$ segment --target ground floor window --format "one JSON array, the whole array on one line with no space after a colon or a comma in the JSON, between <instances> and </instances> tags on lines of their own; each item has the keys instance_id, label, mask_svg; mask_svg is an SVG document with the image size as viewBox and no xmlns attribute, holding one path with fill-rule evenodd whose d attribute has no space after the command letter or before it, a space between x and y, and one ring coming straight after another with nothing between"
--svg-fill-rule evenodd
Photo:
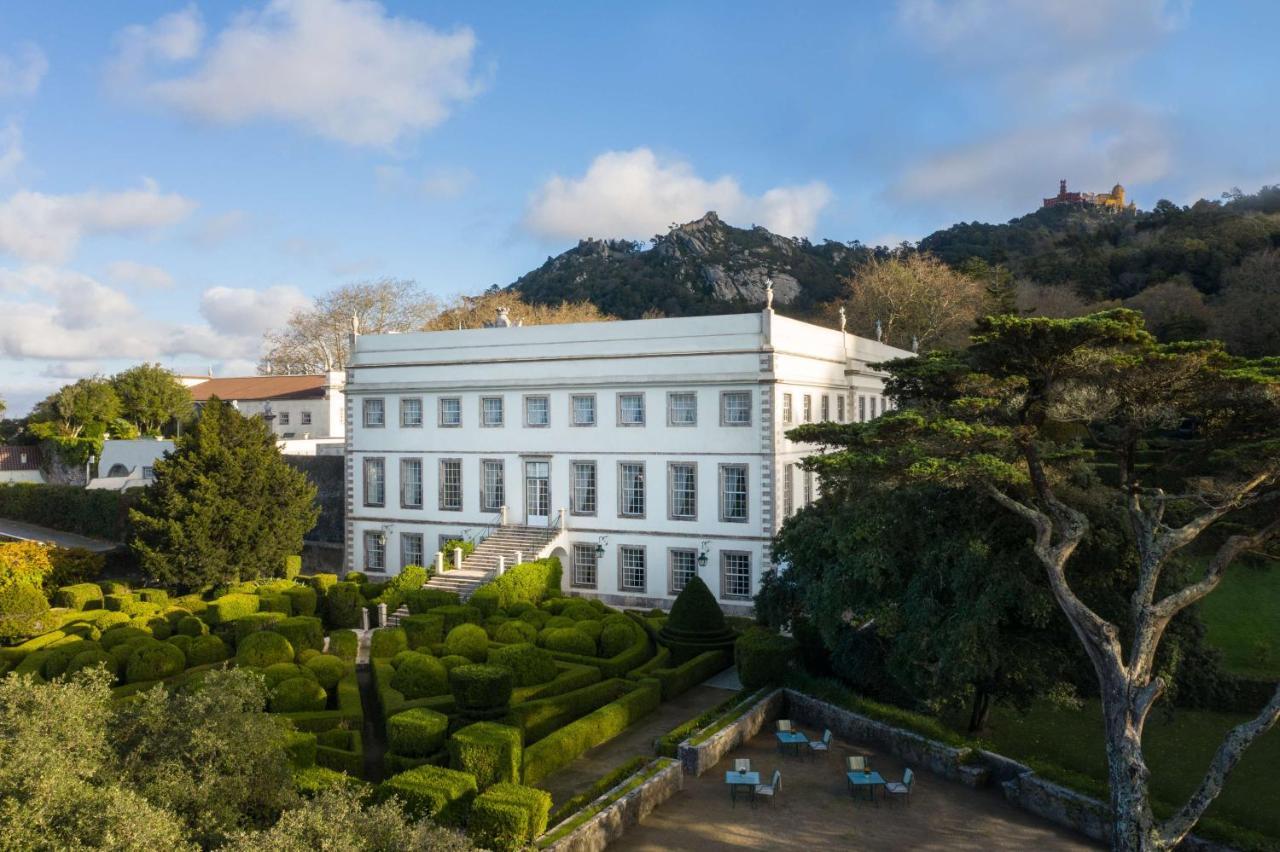
<instances>
[{"instance_id":1,"label":"ground floor window","mask_svg":"<svg viewBox=\"0 0 1280 852\"><path fill-rule=\"evenodd\" d=\"M674 595L682 591L690 580L697 575L697 551L693 549L671 549L669 553L670 573L670 593Z\"/></svg>"},{"instance_id":2,"label":"ground floor window","mask_svg":"<svg viewBox=\"0 0 1280 852\"><path fill-rule=\"evenodd\" d=\"M385 535L379 531L365 531L364 536L364 567L367 572L384 573L386 568Z\"/></svg>"},{"instance_id":3,"label":"ground floor window","mask_svg":"<svg viewBox=\"0 0 1280 852\"><path fill-rule=\"evenodd\" d=\"M624 591L636 591L643 592L647 590L646 552L643 546L624 546L620 547L620 588Z\"/></svg>"},{"instance_id":4,"label":"ground floor window","mask_svg":"<svg viewBox=\"0 0 1280 852\"><path fill-rule=\"evenodd\" d=\"M419 533L402 533L400 537L401 551L401 567L412 565L424 566L424 550L423 535Z\"/></svg>"},{"instance_id":5,"label":"ground floor window","mask_svg":"<svg viewBox=\"0 0 1280 852\"><path fill-rule=\"evenodd\" d=\"M597 577L598 559L596 546L588 544L574 544L572 558L572 585L576 587L595 588L597 584Z\"/></svg>"},{"instance_id":6,"label":"ground floor window","mask_svg":"<svg viewBox=\"0 0 1280 852\"><path fill-rule=\"evenodd\" d=\"M722 598L750 598L752 590L751 561L751 554L746 552L724 551L721 555L722 575L721 582Z\"/></svg>"}]
</instances>

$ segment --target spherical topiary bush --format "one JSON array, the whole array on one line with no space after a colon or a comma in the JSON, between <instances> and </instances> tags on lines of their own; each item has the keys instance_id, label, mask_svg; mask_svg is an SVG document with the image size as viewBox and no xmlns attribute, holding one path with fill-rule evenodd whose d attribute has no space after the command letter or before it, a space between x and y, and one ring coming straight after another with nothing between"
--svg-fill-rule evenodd
<instances>
[{"instance_id":1,"label":"spherical topiary bush","mask_svg":"<svg viewBox=\"0 0 1280 852\"><path fill-rule=\"evenodd\" d=\"M188 615L180 619L176 626L176 632L180 634L192 637L204 635L208 634L208 626L200 619L194 616Z\"/></svg>"},{"instance_id":2,"label":"spherical topiary bush","mask_svg":"<svg viewBox=\"0 0 1280 852\"><path fill-rule=\"evenodd\" d=\"M519 614L518 618L531 624L536 628L540 629L546 626L551 617L550 613L537 609L531 608Z\"/></svg>"},{"instance_id":3,"label":"spherical topiary bush","mask_svg":"<svg viewBox=\"0 0 1280 852\"><path fill-rule=\"evenodd\" d=\"M763 629L751 629L737 639L734 650L734 658L741 681L745 689L757 689L767 685L781 683L793 658L797 655L797 644L794 638L782 636Z\"/></svg>"},{"instance_id":4,"label":"spherical topiary bush","mask_svg":"<svg viewBox=\"0 0 1280 852\"><path fill-rule=\"evenodd\" d=\"M401 620L400 625L405 629L410 649L418 649L444 640L444 618L440 615L428 613L407 616Z\"/></svg>"},{"instance_id":5,"label":"spherical topiary bush","mask_svg":"<svg viewBox=\"0 0 1280 852\"><path fill-rule=\"evenodd\" d=\"M220 637L212 635L204 635L192 638L191 643L186 652L189 666L196 666L205 665L229 659L230 649Z\"/></svg>"},{"instance_id":6,"label":"spherical topiary bush","mask_svg":"<svg viewBox=\"0 0 1280 852\"><path fill-rule=\"evenodd\" d=\"M396 670L390 681L391 687L400 692L408 699L426 698L446 694L450 691L448 673L443 663L434 657L416 652L409 652Z\"/></svg>"},{"instance_id":7,"label":"spherical topiary bush","mask_svg":"<svg viewBox=\"0 0 1280 852\"><path fill-rule=\"evenodd\" d=\"M574 628L588 636L598 644L604 628L603 622L599 620L583 620L574 623Z\"/></svg>"},{"instance_id":8,"label":"spherical topiary bush","mask_svg":"<svg viewBox=\"0 0 1280 852\"><path fill-rule=\"evenodd\" d=\"M182 619L194 615L191 611L181 606L169 605L161 613L168 621L175 632Z\"/></svg>"},{"instance_id":9,"label":"spherical topiary bush","mask_svg":"<svg viewBox=\"0 0 1280 852\"><path fill-rule=\"evenodd\" d=\"M602 657L611 658L628 649L636 641L637 633L636 625L629 623L613 623L603 626L600 637L600 652Z\"/></svg>"},{"instance_id":10,"label":"spherical topiary bush","mask_svg":"<svg viewBox=\"0 0 1280 852\"><path fill-rule=\"evenodd\" d=\"M319 650L323 648L324 636L322 623L319 618L307 616L294 616L275 623L270 629L286 637L297 653L307 649Z\"/></svg>"},{"instance_id":11,"label":"spherical topiary bush","mask_svg":"<svg viewBox=\"0 0 1280 852\"><path fill-rule=\"evenodd\" d=\"M445 641L445 652L449 655L463 656L476 663L481 663L486 660L488 651L488 636L484 629L478 625L472 624L461 624L449 631Z\"/></svg>"},{"instance_id":12,"label":"spherical topiary bush","mask_svg":"<svg viewBox=\"0 0 1280 852\"><path fill-rule=\"evenodd\" d=\"M269 705L270 712L312 712L324 710L327 702L327 693L316 680L308 677L295 677L279 684L273 692Z\"/></svg>"},{"instance_id":13,"label":"spherical topiary bush","mask_svg":"<svg viewBox=\"0 0 1280 852\"><path fill-rule=\"evenodd\" d=\"M99 647L94 647L80 652L69 661L64 674L68 679L80 671L103 665L114 677L116 673L116 668L110 655Z\"/></svg>"},{"instance_id":14,"label":"spherical topiary bush","mask_svg":"<svg viewBox=\"0 0 1280 852\"><path fill-rule=\"evenodd\" d=\"M449 672L449 684L458 710L464 717L474 720L492 719L504 715L509 707L513 686L513 678L510 669L498 666L473 664L458 666Z\"/></svg>"},{"instance_id":15,"label":"spherical topiary bush","mask_svg":"<svg viewBox=\"0 0 1280 852\"><path fill-rule=\"evenodd\" d=\"M295 663L277 663L263 669L263 673L268 689L273 690L285 681L295 678L302 677L319 682L314 672Z\"/></svg>"},{"instance_id":16,"label":"spherical topiary bush","mask_svg":"<svg viewBox=\"0 0 1280 852\"><path fill-rule=\"evenodd\" d=\"M457 655L446 655L440 658L441 663L445 666L446 671L450 671L459 666L472 664L472 661L465 657Z\"/></svg>"},{"instance_id":17,"label":"spherical topiary bush","mask_svg":"<svg viewBox=\"0 0 1280 852\"><path fill-rule=\"evenodd\" d=\"M316 677L319 683L327 690L335 688L340 680L346 675L347 668L345 663L338 657L326 654L320 654L307 661L305 665Z\"/></svg>"},{"instance_id":18,"label":"spherical topiary bush","mask_svg":"<svg viewBox=\"0 0 1280 852\"><path fill-rule=\"evenodd\" d=\"M585 656L596 656L596 644L590 637L574 628L551 628L546 631L543 640L543 646L549 650Z\"/></svg>"},{"instance_id":19,"label":"spherical topiary bush","mask_svg":"<svg viewBox=\"0 0 1280 852\"><path fill-rule=\"evenodd\" d=\"M506 614L511 618L518 618L525 613L536 609L536 606L526 601L519 601L512 604L506 608Z\"/></svg>"},{"instance_id":20,"label":"spherical topiary bush","mask_svg":"<svg viewBox=\"0 0 1280 852\"><path fill-rule=\"evenodd\" d=\"M401 651L408 650L408 641L405 629L398 627L386 627L377 629L373 632L370 647L370 654L372 658L391 658Z\"/></svg>"},{"instance_id":21,"label":"spherical topiary bush","mask_svg":"<svg viewBox=\"0 0 1280 852\"><path fill-rule=\"evenodd\" d=\"M562 615L556 615L549 618L545 624L543 629L550 628L568 628L576 626L574 620Z\"/></svg>"},{"instance_id":22,"label":"spherical topiary bush","mask_svg":"<svg viewBox=\"0 0 1280 852\"><path fill-rule=\"evenodd\" d=\"M566 605L561 615L574 621L593 620L600 618L600 613L586 601L574 601Z\"/></svg>"},{"instance_id":23,"label":"spherical topiary bush","mask_svg":"<svg viewBox=\"0 0 1280 852\"><path fill-rule=\"evenodd\" d=\"M287 639L280 634L268 631L259 631L251 634L243 639L237 648L236 659L238 665L265 668L276 663L294 661L294 649Z\"/></svg>"},{"instance_id":24,"label":"spherical topiary bush","mask_svg":"<svg viewBox=\"0 0 1280 852\"><path fill-rule=\"evenodd\" d=\"M554 659L549 651L529 643L520 643L494 649L489 656L489 664L503 667L512 671L514 686L523 687L546 683L554 679L558 673Z\"/></svg>"},{"instance_id":25,"label":"spherical topiary bush","mask_svg":"<svg viewBox=\"0 0 1280 852\"><path fill-rule=\"evenodd\" d=\"M165 641L182 651L186 655L190 648L193 638L192 636L181 634L177 634L170 637Z\"/></svg>"},{"instance_id":26,"label":"spherical topiary bush","mask_svg":"<svg viewBox=\"0 0 1280 852\"><path fill-rule=\"evenodd\" d=\"M390 662L393 668L398 668L402 662L418 652L411 650L407 650L396 653L391 659Z\"/></svg>"},{"instance_id":27,"label":"spherical topiary bush","mask_svg":"<svg viewBox=\"0 0 1280 852\"><path fill-rule=\"evenodd\" d=\"M536 641L537 629L530 623L520 620L510 620L498 626L494 635L495 641L506 644L523 643L531 643Z\"/></svg>"},{"instance_id":28,"label":"spherical topiary bush","mask_svg":"<svg viewBox=\"0 0 1280 852\"><path fill-rule=\"evenodd\" d=\"M41 674L47 679L52 679L63 675L72 659L78 654L84 651L101 647L95 642L80 640L76 640L57 645L47 650L46 656L41 666Z\"/></svg>"},{"instance_id":29,"label":"spherical topiary bush","mask_svg":"<svg viewBox=\"0 0 1280 852\"><path fill-rule=\"evenodd\" d=\"M439 752L443 746L449 723L448 717L441 713L424 708L413 708L390 717L387 721L387 733L388 747L392 753L407 757L427 757Z\"/></svg>"},{"instance_id":30,"label":"spherical topiary bush","mask_svg":"<svg viewBox=\"0 0 1280 852\"><path fill-rule=\"evenodd\" d=\"M41 590L33 583L18 581L0 586L0 643L5 643L39 634L51 628L56 624L50 616L50 607Z\"/></svg>"},{"instance_id":31,"label":"spherical topiary bush","mask_svg":"<svg viewBox=\"0 0 1280 852\"><path fill-rule=\"evenodd\" d=\"M158 640L164 640L173 634L173 629L167 618L159 614L155 614L141 619L141 623L142 629L150 631L152 637Z\"/></svg>"},{"instance_id":32,"label":"spherical topiary bush","mask_svg":"<svg viewBox=\"0 0 1280 852\"><path fill-rule=\"evenodd\" d=\"M296 656L296 661L300 664L305 664L314 658L321 655L321 651L311 648L307 648L298 652Z\"/></svg>"},{"instance_id":33,"label":"spherical topiary bush","mask_svg":"<svg viewBox=\"0 0 1280 852\"><path fill-rule=\"evenodd\" d=\"M103 632L99 640L102 647L109 651L118 645L124 644L142 638L150 638L149 634L143 630L129 625L112 628Z\"/></svg>"},{"instance_id":34,"label":"spherical topiary bush","mask_svg":"<svg viewBox=\"0 0 1280 852\"><path fill-rule=\"evenodd\" d=\"M357 634L351 630L335 630L329 634L328 652L345 660L355 660L358 652L359 639Z\"/></svg>"},{"instance_id":35,"label":"spherical topiary bush","mask_svg":"<svg viewBox=\"0 0 1280 852\"><path fill-rule=\"evenodd\" d=\"M674 603L669 618L659 634L659 641L671 650L674 664L679 665L702 653L713 650L731 652L736 634L726 626L722 610L704 581L696 576L688 581Z\"/></svg>"},{"instance_id":36,"label":"spherical topiary bush","mask_svg":"<svg viewBox=\"0 0 1280 852\"><path fill-rule=\"evenodd\" d=\"M129 657L126 666L126 682L133 683L144 681L159 680L173 676L182 672L186 666L186 660L181 650L174 646L160 641L135 648Z\"/></svg>"}]
</instances>

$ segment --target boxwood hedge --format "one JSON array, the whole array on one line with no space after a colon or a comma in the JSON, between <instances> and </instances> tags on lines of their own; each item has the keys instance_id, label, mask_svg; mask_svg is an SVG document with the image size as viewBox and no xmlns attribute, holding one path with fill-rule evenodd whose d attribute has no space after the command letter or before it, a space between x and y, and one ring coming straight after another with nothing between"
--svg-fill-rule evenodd
<instances>
[{"instance_id":1,"label":"boxwood hedge","mask_svg":"<svg viewBox=\"0 0 1280 852\"><path fill-rule=\"evenodd\" d=\"M449 725L449 718L444 714L423 708L414 708L394 715L387 720L387 740L390 751L401 756L424 758L439 752L443 746Z\"/></svg>"},{"instance_id":2,"label":"boxwood hedge","mask_svg":"<svg viewBox=\"0 0 1280 852\"><path fill-rule=\"evenodd\" d=\"M508 669L491 665L471 664L458 666L449 671L449 684L458 709L463 716L475 720L495 719L505 715L510 704L513 686L512 674Z\"/></svg>"},{"instance_id":3,"label":"boxwood hedge","mask_svg":"<svg viewBox=\"0 0 1280 852\"><path fill-rule=\"evenodd\" d=\"M545 791L512 783L503 782L494 785L476 797L473 803L468 826L469 835L484 847L504 852L526 848L527 844L546 830L551 804L551 795Z\"/></svg>"},{"instance_id":4,"label":"boxwood hedge","mask_svg":"<svg viewBox=\"0 0 1280 852\"><path fill-rule=\"evenodd\" d=\"M477 791L476 778L471 774L441 767L424 765L393 776L379 786L379 798L384 799L395 796L403 802L408 813L418 819L429 817L443 825L459 827L464 826Z\"/></svg>"},{"instance_id":5,"label":"boxwood hedge","mask_svg":"<svg viewBox=\"0 0 1280 852\"><path fill-rule=\"evenodd\" d=\"M511 670L515 687L524 687L545 683L554 679L558 673L555 661L550 652L526 642L498 648L489 653L488 662Z\"/></svg>"},{"instance_id":6,"label":"boxwood hedge","mask_svg":"<svg viewBox=\"0 0 1280 852\"><path fill-rule=\"evenodd\" d=\"M54 606L80 610L102 608L104 595L101 588L93 583L80 583L61 587L55 592L52 602Z\"/></svg>"},{"instance_id":7,"label":"boxwood hedge","mask_svg":"<svg viewBox=\"0 0 1280 852\"><path fill-rule=\"evenodd\" d=\"M522 758L522 735L518 728L497 723L480 721L454 732L447 742L451 768L474 774L478 788L484 789L498 782L518 782L520 778Z\"/></svg>"},{"instance_id":8,"label":"boxwood hedge","mask_svg":"<svg viewBox=\"0 0 1280 852\"><path fill-rule=\"evenodd\" d=\"M247 636L237 647L236 660L239 665L243 665L264 668L275 663L292 662L295 656L293 647L285 637L277 633L262 630Z\"/></svg>"},{"instance_id":9,"label":"boxwood hedge","mask_svg":"<svg viewBox=\"0 0 1280 852\"><path fill-rule=\"evenodd\" d=\"M327 695L324 689L311 677L294 677L279 684L273 692L269 705L271 712L311 712L325 710Z\"/></svg>"},{"instance_id":10,"label":"boxwood hedge","mask_svg":"<svg viewBox=\"0 0 1280 852\"><path fill-rule=\"evenodd\" d=\"M371 638L370 655L375 658L390 658L402 651L408 650L408 642L406 632L402 627L384 627L374 630Z\"/></svg>"},{"instance_id":11,"label":"boxwood hedge","mask_svg":"<svg viewBox=\"0 0 1280 852\"><path fill-rule=\"evenodd\" d=\"M476 663L484 663L487 657L489 640L488 635L483 628L475 624L468 623L459 625L449 631L445 639L445 650L447 655L463 656Z\"/></svg>"},{"instance_id":12,"label":"boxwood hedge","mask_svg":"<svg viewBox=\"0 0 1280 852\"><path fill-rule=\"evenodd\" d=\"M407 655L396 669L389 684L410 700L448 694L450 690L448 673L441 661L432 656L415 652L406 652Z\"/></svg>"},{"instance_id":13,"label":"boxwood hedge","mask_svg":"<svg viewBox=\"0 0 1280 852\"><path fill-rule=\"evenodd\" d=\"M333 654L344 660L355 660L358 652L359 637L353 630L335 630L329 634L329 653Z\"/></svg>"},{"instance_id":14,"label":"boxwood hedge","mask_svg":"<svg viewBox=\"0 0 1280 852\"><path fill-rule=\"evenodd\" d=\"M307 649L319 651L324 647L324 635L323 626L320 619L310 616L294 616L276 622L271 626L272 630L284 636L294 648L297 654Z\"/></svg>"},{"instance_id":15,"label":"boxwood hedge","mask_svg":"<svg viewBox=\"0 0 1280 852\"><path fill-rule=\"evenodd\" d=\"M134 648L126 664L126 682L133 683L143 681L161 680L181 673L186 667L186 658L181 650L171 645L154 640Z\"/></svg>"}]
</instances>

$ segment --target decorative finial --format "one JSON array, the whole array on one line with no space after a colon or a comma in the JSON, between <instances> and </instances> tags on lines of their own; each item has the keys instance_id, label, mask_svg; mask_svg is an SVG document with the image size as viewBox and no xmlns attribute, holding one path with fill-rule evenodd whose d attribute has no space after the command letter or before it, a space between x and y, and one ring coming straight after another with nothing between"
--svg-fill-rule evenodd
<instances>
[{"instance_id":1,"label":"decorative finial","mask_svg":"<svg viewBox=\"0 0 1280 852\"><path fill-rule=\"evenodd\" d=\"M919 340L918 336L913 335L912 340L911 347L912 353L918 353L919 349Z\"/></svg>"},{"instance_id":2,"label":"decorative finial","mask_svg":"<svg viewBox=\"0 0 1280 852\"><path fill-rule=\"evenodd\" d=\"M508 308L505 306L499 306L497 309L497 314L495 322L495 327L510 327L512 324L509 314Z\"/></svg>"},{"instance_id":3,"label":"decorative finial","mask_svg":"<svg viewBox=\"0 0 1280 852\"><path fill-rule=\"evenodd\" d=\"M875 321L875 335L877 342L882 341L883 337L883 328L881 320L878 317Z\"/></svg>"},{"instance_id":4,"label":"decorative finial","mask_svg":"<svg viewBox=\"0 0 1280 852\"><path fill-rule=\"evenodd\" d=\"M847 320L845 307L842 305L838 308L840 329L843 333L846 328L846 324Z\"/></svg>"},{"instance_id":5,"label":"decorative finial","mask_svg":"<svg viewBox=\"0 0 1280 852\"><path fill-rule=\"evenodd\" d=\"M351 320L352 336L359 336L360 332L359 321L359 317L357 313L353 312L351 316Z\"/></svg>"},{"instance_id":6,"label":"decorative finial","mask_svg":"<svg viewBox=\"0 0 1280 852\"><path fill-rule=\"evenodd\" d=\"M773 298L774 296L773 283L771 278L767 278L766 281L765 300L766 304L765 303L766 310L772 310Z\"/></svg>"}]
</instances>

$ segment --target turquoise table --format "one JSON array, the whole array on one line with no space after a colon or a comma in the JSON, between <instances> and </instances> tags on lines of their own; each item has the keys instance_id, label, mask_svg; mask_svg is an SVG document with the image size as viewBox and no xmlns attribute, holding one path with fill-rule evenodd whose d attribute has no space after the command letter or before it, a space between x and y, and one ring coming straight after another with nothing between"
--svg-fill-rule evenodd
<instances>
[{"instance_id":1,"label":"turquoise table","mask_svg":"<svg viewBox=\"0 0 1280 852\"><path fill-rule=\"evenodd\" d=\"M808 740L804 733L797 731L780 731L775 733L778 741L779 750L783 751L788 748L792 748L797 757L800 755L800 749L806 745Z\"/></svg>"},{"instance_id":2,"label":"turquoise table","mask_svg":"<svg viewBox=\"0 0 1280 852\"><path fill-rule=\"evenodd\" d=\"M874 793L877 786L883 786L885 782L878 772L850 771L845 774L856 796L860 788L866 788L870 799L874 802L875 798Z\"/></svg>"},{"instance_id":3,"label":"turquoise table","mask_svg":"<svg viewBox=\"0 0 1280 852\"><path fill-rule=\"evenodd\" d=\"M755 787L760 783L760 776L758 772L742 772L726 771L725 776L725 783L730 786L731 796L731 802L736 803L736 792L739 786L746 786L753 802L754 798Z\"/></svg>"}]
</instances>

